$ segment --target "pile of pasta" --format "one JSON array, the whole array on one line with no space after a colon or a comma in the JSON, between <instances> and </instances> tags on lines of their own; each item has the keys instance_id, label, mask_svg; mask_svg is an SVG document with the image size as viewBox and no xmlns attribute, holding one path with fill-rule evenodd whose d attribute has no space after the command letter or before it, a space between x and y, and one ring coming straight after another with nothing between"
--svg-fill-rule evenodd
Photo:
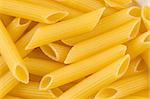
<instances>
[{"instance_id":1,"label":"pile of pasta","mask_svg":"<svg viewBox=\"0 0 150 99\"><path fill-rule=\"evenodd\" d=\"M150 96L148 95L150 86L149 85L150 73L149 75L150 63L150 6L143 5L139 5L137 1L129 0L0 0L0 99L148 99Z\"/></svg>"}]
</instances>

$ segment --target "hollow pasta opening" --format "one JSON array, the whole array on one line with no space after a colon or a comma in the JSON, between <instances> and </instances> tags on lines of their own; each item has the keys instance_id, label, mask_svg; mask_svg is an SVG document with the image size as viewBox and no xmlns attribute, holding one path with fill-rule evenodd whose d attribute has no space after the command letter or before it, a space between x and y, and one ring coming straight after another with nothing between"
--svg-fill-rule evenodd
<instances>
[{"instance_id":1,"label":"hollow pasta opening","mask_svg":"<svg viewBox=\"0 0 150 99\"><path fill-rule=\"evenodd\" d=\"M51 81L51 77L47 76L45 77L41 80L39 89L42 90L47 90L49 85L50 85Z\"/></svg>"},{"instance_id":2,"label":"hollow pasta opening","mask_svg":"<svg viewBox=\"0 0 150 99\"><path fill-rule=\"evenodd\" d=\"M137 72L141 72L145 70L145 64L143 60L141 60L137 66L136 66L134 71Z\"/></svg>"},{"instance_id":3,"label":"hollow pasta opening","mask_svg":"<svg viewBox=\"0 0 150 99\"><path fill-rule=\"evenodd\" d=\"M98 96L99 97L106 98L110 98L114 96L117 92L118 91L112 88L107 88L103 90L102 90Z\"/></svg>"},{"instance_id":4,"label":"hollow pasta opening","mask_svg":"<svg viewBox=\"0 0 150 99\"><path fill-rule=\"evenodd\" d=\"M120 65L119 70L118 68L117 76L120 77L123 75L125 75L123 74L127 71L130 59L129 55L127 55Z\"/></svg>"},{"instance_id":5,"label":"hollow pasta opening","mask_svg":"<svg viewBox=\"0 0 150 99\"><path fill-rule=\"evenodd\" d=\"M137 21L137 22L134 26L131 32L130 37L131 39L136 37L139 32L140 22L141 21Z\"/></svg>"},{"instance_id":6,"label":"hollow pasta opening","mask_svg":"<svg viewBox=\"0 0 150 99\"><path fill-rule=\"evenodd\" d=\"M20 18L19 24L22 25L23 25L29 22L30 21L22 18Z\"/></svg>"},{"instance_id":7,"label":"hollow pasta opening","mask_svg":"<svg viewBox=\"0 0 150 99\"><path fill-rule=\"evenodd\" d=\"M27 73L25 69L20 66L16 66L16 68L15 72L18 79L20 81L24 83L28 83L28 78L29 78Z\"/></svg>"},{"instance_id":8,"label":"hollow pasta opening","mask_svg":"<svg viewBox=\"0 0 150 99\"><path fill-rule=\"evenodd\" d=\"M49 15L46 19L50 22L55 22L64 18L67 14L68 13L64 13L58 12L60 13L56 13L52 15Z\"/></svg>"},{"instance_id":9,"label":"hollow pasta opening","mask_svg":"<svg viewBox=\"0 0 150 99\"><path fill-rule=\"evenodd\" d=\"M140 8L136 7L135 7L133 8L129 11L129 13L130 15L136 17L140 17L141 13Z\"/></svg>"}]
</instances>

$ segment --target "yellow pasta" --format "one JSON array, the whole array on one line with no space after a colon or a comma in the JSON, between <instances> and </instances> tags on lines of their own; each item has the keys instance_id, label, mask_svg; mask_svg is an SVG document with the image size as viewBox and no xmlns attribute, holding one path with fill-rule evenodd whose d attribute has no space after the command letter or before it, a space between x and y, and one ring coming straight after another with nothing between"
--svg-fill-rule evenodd
<instances>
[{"instance_id":1,"label":"yellow pasta","mask_svg":"<svg viewBox=\"0 0 150 99\"><path fill-rule=\"evenodd\" d=\"M37 82L30 82L30 83L26 85L27 84L20 84L15 87L9 94L12 95L25 98L30 99L53 99L57 98L57 95L60 96L58 95L62 94L62 93L60 90L58 94L58 89L49 90L50 91L42 91L38 90L38 87L39 83ZM57 94L56 93L55 95L55 90L57 91Z\"/></svg>"},{"instance_id":2,"label":"yellow pasta","mask_svg":"<svg viewBox=\"0 0 150 99\"><path fill-rule=\"evenodd\" d=\"M138 57L133 60L131 62L127 71L124 76L124 77L128 76L129 78L129 76L138 74L147 70L146 64L145 63L141 57Z\"/></svg>"},{"instance_id":3,"label":"yellow pasta","mask_svg":"<svg viewBox=\"0 0 150 99\"><path fill-rule=\"evenodd\" d=\"M148 99L148 97L142 96L137 96L131 95L123 98L124 99Z\"/></svg>"},{"instance_id":4,"label":"yellow pasta","mask_svg":"<svg viewBox=\"0 0 150 99\"><path fill-rule=\"evenodd\" d=\"M30 73L35 75L42 76L43 76L53 71L63 67L64 66L66 65L59 63L58 63L54 61L50 60L46 60L38 58L32 58L26 57L24 60Z\"/></svg>"},{"instance_id":5,"label":"yellow pasta","mask_svg":"<svg viewBox=\"0 0 150 99\"><path fill-rule=\"evenodd\" d=\"M103 52L98 53L95 55L84 60L82 60L76 63L72 64L71 64L48 74L43 77L40 83L39 89L40 88L41 90L45 90L54 88L65 84L81 78L82 78L99 70L105 66L116 60L124 55L125 55L126 50L126 46L122 45L117 45L119 46L116 46Z\"/></svg>"},{"instance_id":6,"label":"yellow pasta","mask_svg":"<svg viewBox=\"0 0 150 99\"><path fill-rule=\"evenodd\" d=\"M38 5L29 3L19 0L0 0L0 12L4 14L13 16L18 17L19 17L35 21L39 22L44 23L50 24L55 23L60 20L64 18L64 17L68 15L68 12L64 11L56 10L57 9L52 9Z\"/></svg>"},{"instance_id":7,"label":"yellow pasta","mask_svg":"<svg viewBox=\"0 0 150 99\"><path fill-rule=\"evenodd\" d=\"M103 17L104 17L108 16L117 12L118 10L110 7L106 7L106 8L102 16Z\"/></svg>"},{"instance_id":8,"label":"yellow pasta","mask_svg":"<svg viewBox=\"0 0 150 99\"><path fill-rule=\"evenodd\" d=\"M123 76L127 69L130 61L130 59L129 55L125 55L127 56L122 57L116 61L109 65L103 69L90 76L77 84L62 94L59 98L60 99L86 99L97 92L99 90L104 86L106 86L115 81L121 77Z\"/></svg>"},{"instance_id":9,"label":"yellow pasta","mask_svg":"<svg viewBox=\"0 0 150 99\"><path fill-rule=\"evenodd\" d=\"M148 39L150 36L150 32L147 32L142 34L136 38L132 40L126 44L128 49L127 52L128 53L130 54L131 58L132 59L133 59L137 56L139 55L147 49L150 48L150 40Z\"/></svg>"},{"instance_id":10,"label":"yellow pasta","mask_svg":"<svg viewBox=\"0 0 150 99\"><path fill-rule=\"evenodd\" d=\"M24 32L28 27L31 21L20 18L15 18L15 20L14 18L10 24L8 24L8 26L6 28L10 35L13 41L17 41L22 35Z\"/></svg>"},{"instance_id":11,"label":"yellow pasta","mask_svg":"<svg viewBox=\"0 0 150 99\"><path fill-rule=\"evenodd\" d=\"M54 8L62 11L66 11L69 12L69 15L67 16L63 19L61 20L72 18L77 16L83 14L83 12L75 10L76 9L69 8L63 5L52 0L38 0L38 3L37 0L22 0L24 1L36 4L46 7L50 8Z\"/></svg>"},{"instance_id":12,"label":"yellow pasta","mask_svg":"<svg viewBox=\"0 0 150 99\"><path fill-rule=\"evenodd\" d=\"M133 1L131 0L104 0L107 5L114 8L121 9L125 8L130 7Z\"/></svg>"},{"instance_id":13,"label":"yellow pasta","mask_svg":"<svg viewBox=\"0 0 150 99\"><path fill-rule=\"evenodd\" d=\"M142 9L142 18L147 29L150 30L150 13L149 15L150 10L150 6L143 6Z\"/></svg>"},{"instance_id":14,"label":"yellow pasta","mask_svg":"<svg viewBox=\"0 0 150 99\"><path fill-rule=\"evenodd\" d=\"M24 98L18 97L8 95L3 98L4 99L22 99Z\"/></svg>"},{"instance_id":15,"label":"yellow pasta","mask_svg":"<svg viewBox=\"0 0 150 99\"><path fill-rule=\"evenodd\" d=\"M127 78L119 80L119 81L113 83L105 88L104 88L98 92L95 99L100 99L104 98L102 99L106 98L104 99L109 98L116 99L121 98L123 97L134 93L147 88L148 86L148 78L146 73L142 73L144 74L141 74Z\"/></svg>"},{"instance_id":16,"label":"yellow pasta","mask_svg":"<svg viewBox=\"0 0 150 99\"><path fill-rule=\"evenodd\" d=\"M69 52L66 59L65 58L65 63L71 63L76 62L83 59L88 57L92 55L98 53L96 52L102 51L118 44L124 43L133 38L138 34L140 25L140 21L139 20L136 20L129 22L124 25L121 26L115 29L98 36L95 37L84 41L82 42L80 42L74 45Z\"/></svg>"},{"instance_id":17,"label":"yellow pasta","mask_svg":"<svg viewBox=\"0 0 150 99\"><path fill-rule=\"evenodd\" d=\"M0 57L0 77L8 71L7 64L6 66L5 62L1 56Z\"/></svg>"},{"instance_id":18,"label":"yellow pasta","mask_svg":"<svg viewBox=\"0 0 150 99\"><path fill-rule=\"evenodd\" d=\"M7 26L13 19L13 17L11 16L3 15L5 14L0 14L0 18L4 25Z\"/></svg>"},{"instance_id":19,"label":"yellow pasta","mask_svg":"<svg viewBox=\"0 0 150 99\"><path fill-rule=\"evenodd\" d=\"M105 6L104 2L100 0L54 0L65 5L71 7L75 9L77 9L84 12L88 12L101 8Z\"/></svg>"},{"instance_id":20,"label":"yellow pasta","mask_svg":"<svg viewBox=\"0 0 150 99\"><path fill-rule=\"evenodd\" d=\"M149 90L148 89L144 89L144 90L139 91L136 93L135 93L131 95L138 96L144 96L148 97L149 95Z\"/></svg>"},{"instance_id":21,"label":"yellow pasta","mask_svg":"<svg viewBox=\"0 0 150 99\"><path fill-rule=\"evenodd\" d=\"M14 78L10 72L7 72L6 74L1 77L0 78L0 99L1 99L9 92L18 84L20 83Z\"/></svg>"},{"instance_id":22,"label":"yellow pasta","mask_svg":"<svg viewBox=\"0 0 150 99\"><path fill-rule=\"evenodd\" d=\"M118 27L119 26L120 26L132 20L136 20L139 19L140 15L140 8L136 7L131 7L126 9L125 9L111 15L106 17L102 18L99 23L94 29L93 31L77 36L72 37L64 39L62 39L63 42L68 45L75 45L77 43L90 38L94 37L98 35L109 31ZM107 11L107 8L106 9Z\"/></svg>"},{"instance_id":23,"label":"yellow pasta","mask_svg":"<svg viewBox=\"0 0 150 99\"><path fill-rule=\"evenodd\" d=\"M45 45L40 47L43 52L44 54L45 52L45 56L46 55L50 58L56 61L61 62L63 63L66 58L68 53L69 53L70 49L70 47L68 47L68 46L57 43L51 43L47 45Z\"/></svg>"},{"instance_id":24,"label":"yellow pasta","mask_svg":"<svg viewBox=\"0 0 150 99\"><path fill-rule=\"evenodd\" d=\"M30 81L36 82L40 82L40 81L42 77L40 76L38 76L31 74L28 76L30 77Z\"/></svg>"},{"instance_id":25,"label":"yellow pasta","mask_svg":"<svg viewBox=\"0 0 150 99\"><path fill-rule=\"evenodd\" d=\"M11 38L8 33L6 29L0 20L0 47L1 45L0 50L0 52L2 56L7 64L9 68L9 69L13 75L17 80L22 82L24 83L28 83L29 77L28 70L26 68L22 58L21 57L18 51L17 50L17 49Z\"/></svg>"},{"instance_id":26,"label":"yellow pasta","mask_svg":"<svg viewBox=\"0 0 150 99\"><path fill-rule=\"evenodd\" d=\"M147 66L150 68L150 60L149 62L150 58L150 48L148 49L142 53L142 57L144 60Z\"/></svg>"},{"instance_id":27,"label":"yellow pasta","mask_svg":"<svg viewBox=\"0 0 150 99\"><path fill-rule=\"evenodd\" d=\"M99 22L99 18L100 19L105 8L101 8L101 9L96 10L82 15L65 21L62 21L52 25L48 25L41 28L36 32L34 34L32 38L26 48L26 49L30 49L43 45L48 44L55 41L65 38L81 34L91 31L97 24Z\"/></svg>"}]
</instances>

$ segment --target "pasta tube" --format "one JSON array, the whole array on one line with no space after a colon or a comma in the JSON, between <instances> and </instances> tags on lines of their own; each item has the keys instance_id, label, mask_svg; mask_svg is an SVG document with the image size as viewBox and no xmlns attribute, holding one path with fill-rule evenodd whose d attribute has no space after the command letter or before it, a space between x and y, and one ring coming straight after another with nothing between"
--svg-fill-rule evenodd
<instances>
[{"instance_id":1,"label":"pasta tube","mask_svg":"<svg viewBox=\"0 0 150 99\"><path fill-rule=\"evenodd\" d=\"M143 89L145 90L142 90L138 92L133 94L135 96L144 96L148 97L149 95L149 90L147 89Z\"/></svg>"},{"instance_id":2,"label":"pasta tube","mask_svg":"<svg viewBox=\"0 0 150 99\"><path fill-rule=\"evenodd\" d=\"M0 18L4 25L7 26L13 19L13 17L12 16L8 16L6 15L0 14Z\"/></svg>"},{"instance_id":3,"label":"pasta tube","mask_svg":"<svg viewBox=\"0 0 150 99\"><path fill-rule=\"evenodd\" d=\"M30 82L30 83L26 85L25 84L21 84L17 85L12 91L11 90L9 94L12 95L25 98L30 99L54 99L58 97L56 95L59 95L63 93L60 91L59 94L57 89L50 90L48 91L39 91L38 88L39 83L37 82ZM57 93L55 96L55 90L57 91Z\"/></svg>"},{"instance_id":4,"label":"pasta tube","mask_svg":"<svg viewBox=\"0 0 150 99\"><path fill-rule=\"evenodd\" d=\"M5 62L1 56L0 57L0 76L1 76L7 72L8 71L7 64L6 66Z\"/></svg>"},{"instance_id":5,"label":"pasta tube","mask_svg":"<svg viewBox=\"0 0 150 99\"><path fill-rule=\"evenodd\" d=\"M146 64L149 68L150 70L150 60L149 62L150 58L150 48L148 49L142 53L142 57Z\"/></svg>"},{"instance_id":6,"label":"pasta tube","mask_svg":"<svg viewBox=\"0 0 150 99\"><path fill-rule=\"evenodd\" d=\"M6 28L10 35L13 41L17 41L22 35L26 29L27 29L31 22L31 21L20 18L17 18L13 19L13 20Z\"/></svg>"},{"instance_id":7,"label":"pasta tube","mask_svg":"<svg viewBox=\"0 0 150 99\"><path fill-rule=\"evenodd\" d=\"M65 58L66 59L68 52L69 54L70 48L69 46L68 48L68 46L57 43L51 43L47 45L44 45L40 47L44 54L48 56L50 58L56 61L64 63Z\"/></svg>"},{"instance_id":8,"label":"pasta tube","mask_svg":"<svg viewBox=\"0 0 150 99\"><path fill-rule=\"evenodd\" d=\"M63 67L64 66L66 65L59 63L58 63L54 61L50 60L46 60L38 58L32 58L26 57L24 60L30 73L38 76L43 76L53 71Z\"/></svg>"},{"instance_id":9,"label":"pasta tube","mask_svg":"<svg viewBox=\"0 0 150 99\"><path fill-rule=\"evenodd\" d=\"M50 8L54 8L58 10L70 12L68 13L70 14L63 19L61 20L72 18L80 15L84 13L80 11L78 11L76 10L65 6L52 0L38 0L38 3L37 0L25 0L23 1L30 2L31 3L40 5L46 7Z\"/></svg>"},{"instance_id":10,"label":"pasta tube","mask_svg":"<svg viewBox=\"0 0 150 99\"><path fill-rule=\"evenodd\" d=\"M14 78L10 72L7 72L6 74L1 77L0 78L0 99L1 99L9 92L18 84L20 83Z\"/></svg>"},{"instance_id":11,"label":"pasta tube","mask_svg":"<svg viewBox=\"0 0 150 99\"><path fill-rule=\"evenodd\" d=\"M17 80L22 82L24 83L28 83L29 79L29 76L27 68L26 68L22 58L21 57L16 47L8 33L2 22L0 20L0 43L1 47L0 48L0 52L5 61L9 68L9 69L13 75ZM8 54L9 52L9 56Z\"/></svg>"},{"instance_id":12,"label":"pasta tube","mask_svg":"<svg viewBox=\"0 0 150 99\"><path fill-rule=\"evenodd\" d=\"M128 76L129 78L129 76L138 74L147 70L147 68L145 64L145 63L141 57L138 57L133 60L131 62L127 71L124 76L124 77Z\"/></svg>"},{"instance_id":13,"label":"pasta tube","mask_svg":"<svg viewBox=\"0 0 150 99\"><path fill-rule=\"evenodd\" d=\"M150 38L150 32L145 32L147 33L144 33L139 36L126 44L128 48L127 53L129 53L131 57L131 59L133 59L137 56L139 55L147 49L150 48L150 39L147 38Z\"/></svg>"},{"instance_id":14,"label":"pasta tube","mask_svg":"<svg viewBox=\"0 0 150 99\"><path fill-rule=\"evenodd\" d=\"M106 86L115 81L121 77L123 76L127 69L130 61L130 59L129 55L127 55L119 59L103 69L90 76L77 84L62 94L58 99L86 99L97 92L100 89L104 86Z\"/></svg>"},{"instance_id":15,"label":"pasta tube","mask_svg":"<svg viewBox=\"0 0 150 99\"><path fill-rule=\"evenodd\" d=\"M22 99L24 98L18 97L8 95L3 98L4 99Z\"/></svg>"},{"instance_id":16,"label":"pasta tube","mask_svg":"<svg viewBox=\"0 0 150 99\"><path fill-rule=\"evenodd\" d=\"M51 89L65 84L73 81L84 77L95 72L96 72L105 66L116 60L124 55L125 55L126 50L126 46L122 45L117 45L119 46L116 46L103 52L98 53L95 55L84 60L82 60L76 63L72 64L69 65L54 71L48 74L43 77L40 83L39 89L44 90Z\"/></svg>"},{"instance_id":17,"label":"pasta tube","mask_svg":"<svg viewBox=\"0 0 150 99\"><path fill-rule=\"evenodd\" d=\"M67 6L71 7L75 9L77 9L84 12L89 12L94 10L99 9L105 6L104 2L99 0L100 1L96 0L54 0L56 1Z\"/></svg>"},{"instance_id":18,"label":"pasta tube","mask_svg":"<svg viewBox=\"0 0 150 99\"><path fill-rule=\"evenodd\" d=\"M150 13L150 7L148 6L143 6L142 9L142 18L147 29L150 30L150 16L149 11Z\"/></svg>"},{"instance_id":19,"label":"pasta tube","mask_svg":"<svg viewBox=\"0 0 150 99\"><path fill-rule=\"evenodd\" d=\"M118 44L121 44L126 42L133 38L138 34L140 25L140 21L139 20L136 20L129 22L124 25L121 26L115 29L98 36L95 37L84 41L76 44L72 47L68 54L66 60L65 58L65 63L71 63L76 62L80 60L90 56L100 51L102 51Z\"/></svg>"},{"instance_id":20,"label":"pasta tube","mask_svg":"<svg viewBox=\"0 0 150 99\"><path fill-rule=\"evenodd\" d=\"M109 6L117 9L121 9L125 8L130 7L133 1L131 0L104 0L107 5Z\"/></svg>"},{"instance_id":21,"label":"pasta tube","mask_svg":"<svg viewBox=\"0 0 150 99\"><path fill-rule=\"evenodd\" d=\"M9 15L11 16L20 17L22 18L31 20L39 22L44 23L50 24L55 23L60 20L64 18L64 17L68 15L68 12L52 9L38 5L33 4L21 1L22 0L0 0L0 12L3 14Z\"/></svg>"},{"instance_id":22,"label":"pasta tube","mask_svg":"<svg viewBox=\"0 0 150 99\"><path fill-rule=\"evenodd\" d=\"M127 78L119 80L119 81L113 83L107 87L102 89L102 90L99 91L95 97L96 97L95 99L107 98L111 98L116 99L121 98L125 96L129 95L144 89L148 88L148 78L146 73L142 73L144 74L141 74Z\"/></svg>"},{"instance_id":23,"label":"pasta tube","mask_svg":"<svg viewBox=\"0 0 150 99\"><path fill-rule=\"evenodd\" d=\"M148 99L148 97L142 96L137 96L131 95L123 98L124 99Z\"/></svg>"},{"instance_id":24,"label":"pasta tube","mask_svg":"<svg viewBox=\"0 0 150 99\"><path fill-rule=\"evenodd\" d=\"M98 24L93 30L93 31L86 33L82 34L78 36L68 38L62 39L63 42L68 45L72 45L71 46L76 44L77 43L82 42L80 41L86 40L88 39L96 36L109 31L118 27L132 20L136 20L140 18L140 8L136 7L131 7L126 9L125 9L115 13L106 17L102 18ZM111 23L111 27L110 25ZM107 11L107 8L106 9Z\"/></svg>"},{"instance_id":25,"label":"pasta tube","mask_svg":"<svg viewBox=\"0 0 150 99\"><path fill-rule=\"evenodd\" d=\"M55 24L51 25L48 25L39 29L37 32L35 32L32 38L26 48L26 49L30 49L43 45L48 44L55 41L65 38L81 34L91 31L97 24L99 21L100 17L101 17L103 12L105 8L101 8L101 9L96 10L82 15L65 21L59 22Z\"/></svg>"}]
</instances>

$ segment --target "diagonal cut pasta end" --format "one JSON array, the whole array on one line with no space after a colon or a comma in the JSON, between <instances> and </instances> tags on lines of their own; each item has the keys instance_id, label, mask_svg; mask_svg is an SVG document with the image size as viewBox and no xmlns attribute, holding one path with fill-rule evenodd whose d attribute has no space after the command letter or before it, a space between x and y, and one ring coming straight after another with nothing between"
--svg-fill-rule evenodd
<instances>
[{"instance_id":1,"label":"diagonal cut pasta end","mask_svg":"<svg viewBox=\"0 0 150 99\"><path fill-rule=\"evenodd\" d=\"M18 81L19 81L26 84L29 82L29 74L27 70L27 69L20 65L17 65L15 69L15 74L14 75Z\"/></svg>"},{"instance_id":2,"label":"diagonal cut pasta end","mask_svg":"<svg viewBox=\"0 0 150 99\"><path fill-rule=\"evenodd\" d=\"M44 76L41 81L39 86L39 90L48 90L52 82L52 78L49 76Z\"/></svg>"}]
</instances>

